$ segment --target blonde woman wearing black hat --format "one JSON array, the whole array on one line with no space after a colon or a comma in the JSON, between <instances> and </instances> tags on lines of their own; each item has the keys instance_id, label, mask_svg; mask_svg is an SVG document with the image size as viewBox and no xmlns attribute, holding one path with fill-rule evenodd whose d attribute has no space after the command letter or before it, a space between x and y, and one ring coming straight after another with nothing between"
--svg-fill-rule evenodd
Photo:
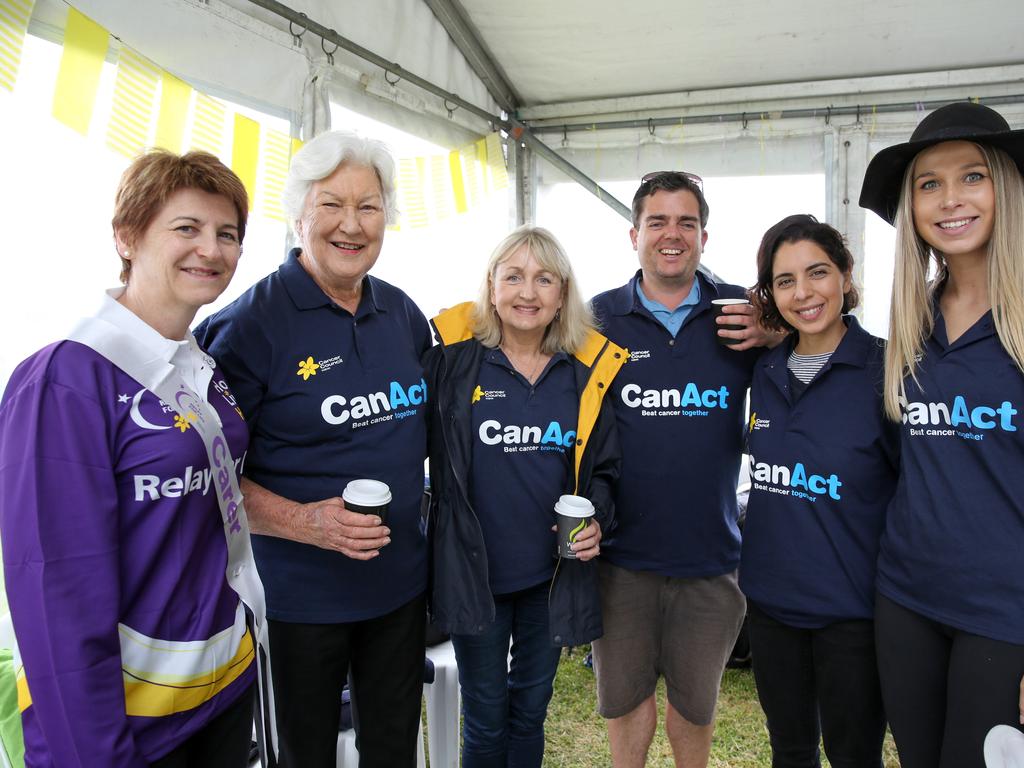
<instances>
[{"instance_id":1,"label":"blonde woman wearing black hat","mask_svg":"<svg viewBox=\"0 0 1024 768\"><path fill-rule=\"evenodd\" d=\"M876 634L883 697L903 768L967 768L984 766L983 745L986 733L995 725L1024 723L1024 581L1019 570L1024 546L1024 216L1024 130L1012 131L998 112L974 103L945 105L922 120L909 142L882 150L868 167L860 202L897 227L897 247L884 394L887 414L901 425L902 467L896 495L890 507L879 559ZM929 260L934 260L935 277L928 279Z\"/></svg>"}]
</instances>

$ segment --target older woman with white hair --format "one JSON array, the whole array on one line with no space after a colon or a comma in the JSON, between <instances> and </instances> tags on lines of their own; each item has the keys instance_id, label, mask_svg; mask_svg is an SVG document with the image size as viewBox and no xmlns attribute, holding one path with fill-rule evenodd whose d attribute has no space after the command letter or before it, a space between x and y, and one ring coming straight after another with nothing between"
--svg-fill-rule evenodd
<instances>
[{"instance_id":1,"label":"older woman with white hair","mask_svg":"<svg viewBox=\"0 0 1024 768\"><path fill-rule=\"evenodd\" d=\"M403 291L369 275L381 251L386 225L395 218L394 162L383 143L338 130L312 139L294 156L285 190L285 209L300 242L282 265L202 326L197 334L226 374L253 436L241 481L253 533L253 548L266 586L282 767L303 768L333 767L343 687L351 674L352 699L357 712L360 766L414 766L423 674L427 550L419 522L426 448L425 389L420 358L431 343L426 318ZM348 510L341 497L347 482L365 477L388 484L392 498L385 517Z\"/></svg>"}]
</instances>

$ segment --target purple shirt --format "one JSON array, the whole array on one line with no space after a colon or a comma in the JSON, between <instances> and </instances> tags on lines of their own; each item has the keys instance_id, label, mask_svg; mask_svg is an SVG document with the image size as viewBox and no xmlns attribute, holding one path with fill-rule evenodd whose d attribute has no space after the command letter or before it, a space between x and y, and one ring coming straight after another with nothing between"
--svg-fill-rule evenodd
<instances>
[{"instance_id":1,"label":"purple shirt","mask_svg":"<svg viewBox=\"0 0 1024 768\"><path fill-rule=\"evenodd\" d=\"M143 766L174 749L237 699L254 681L252 645L236 595L225 582L226 544L204 444L198 434L150 392L91 348L67 340L44 348L16 368L0 405L0 524L7 592L32 704L23 713L27 766ZM208 399L220 418L238 469L243 461L248 432L225 382L215 372L208 385Z\"/></svg>"}]
</instances>

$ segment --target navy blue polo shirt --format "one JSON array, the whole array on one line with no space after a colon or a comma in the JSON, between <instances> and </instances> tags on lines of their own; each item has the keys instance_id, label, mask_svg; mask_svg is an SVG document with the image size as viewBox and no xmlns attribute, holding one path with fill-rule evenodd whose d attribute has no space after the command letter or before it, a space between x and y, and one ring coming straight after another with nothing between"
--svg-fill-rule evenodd
<instances>
[{"instance_id":1,"label":"navy blue polo shirt","mask_svg":"<svg viewBox=\"0 0 1024 768\"><path fill-rule=\"evenodd\" d=\"M626 285L599 295L592 302L604 335L630 351L630 359L613 382L612 393L623 457L621 476L616 488L616 527L602 543L602 556L617 566L675 577L709 577L733 571L739 563L740 538L737 526L736 486L742 451L746 395L757 351L737 352L717 343L711 300L746 296L742 287L716 283L699 274L700 300L674 336L641 304L635 289L640 272Z\"/></svg>"},{"instance_id":2,"label":"navy blue polo shirt","mask_svg":"<svg viewBox=\"0 0 1024 768\"><path fill-rule=\"evenodd\" d=\"M798 399L794 399L787 364L794 342L793 338L764 354L755 368L748 425L751 485L743 534L740 585L745 594L774 619L794 627L817 628L839 620L870 619L873 615L876 565L886 509L895 491L898 469L898 429L884 414L882 400L884 368L884 343L864 331L852 316L845 317L848 329L831 357Z\"/></svg>"},{"instance_id":3,"label":"navy blue polo shirt","mask_svg":"<svg viewBox=\"0 0 1024 768\"><path fill-rule=\"evenodd\" d=\"M470 479L470 498L482 531L488 559L490 588L494 594L507 594L550 580L554 571L555 535L551 528L555 521L553 506L568 486L572 471L572 448L576 433L578 402L573 365L564 352L553 357L533 386L516 371L499 348L485 352L472 402L472 455Z\"/></svg>"},{"instance_id":4,"label":"navy blue polo shirt","mask_svg":"<svg viewBox=\"0 0 1024 768\"><path fill-rule=\"evenodd\" d=\"M372 478L387 482L393 495L387 522L393 540L370 561L357 561L337 552L273 536L253 535L253 547L267 596L269 617L283 621L325 623L356 621L386 614L426 590L426 543L419 523L426 441L425 406L427 395L420 358L431 342L427 321L412 301L400 290L371 276L364 279L362 297L354 315L334 304L301 266L294 249L279 270L254 285L237 300L202 324L195 335L223 369L252 432L244 475L272 492L301 504L339 496L351 479Z\"/></svg>"},{"instance_id":5,"label":"navy blue polo shirt","mask_svg":"<svg viewBox=\"0 0 1024 768\"><path fill-rule=\"evenodd\" d=\"M952 344L948 344L943 316L936 310L934 328L916 370L918 382L906 379L906 403L901 404L901 476L888 515L879 561L878 590L901 605L937 621L971 633L1006 642L1024 645L1024 580L1020 572L1024 534L1024 377L999 341L989 312Z\"/></svg>"}]
</instances>

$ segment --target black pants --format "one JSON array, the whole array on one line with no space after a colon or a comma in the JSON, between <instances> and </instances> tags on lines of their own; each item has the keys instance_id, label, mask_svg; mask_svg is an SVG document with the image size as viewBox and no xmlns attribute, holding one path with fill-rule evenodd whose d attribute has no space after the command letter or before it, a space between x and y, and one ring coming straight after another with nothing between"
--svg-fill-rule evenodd
<instances>
[{"instance_id":1,"label":"black pants","mask_svg":"<svg viewBox=\"0 0 1024 768\"><path fill-rule=\"evenodd\" d=\"M411 768L415 767L424 670L425 598L423 594L390 613L377 618L345 624L309 624L269 621L269 628L280 750L278 765L282 768L335 768L342 689L351 673L353 709L356 713L357 746L360 752L360 768Z\"/></svg>"},{"instance_id":2,"label":"black pants","mask_svg":"<svg viewBox=\"0 0 1024 768\"><path fill-rule=\"evenodd\" d=\"M988 731L998 723L1019 727L1019 687L1024 670L1024 646L997 641L968 633L931 620L878 595L876 599L876 629L879 665L884 699L902 768L984 768L983 744Z\"/></svg>"},{"instance_id":3,"label":"black pants","mask_svg":"<svg viewBox=\"0 0 1024 768\"><path fill-rule=\"evenodd\" d=\"M797 628L776 621L748 601L748 625L755 679L759 698L767 719L773 755L772 768L820 768L819 737L823 740L826 754L833 768L881 768L885 720L876 664L873 622L866 620L841 621L816 629Z\"/></svg>"},{"instance_id":4,"label":"black pants","mask_svg":"<svg viewBox=\"0 0 1024 768\"><path fill-rule=\"evenodd\" d=\"M255 685L253 685L235 702L187 740L165 756L150 764L152 768L247 768L253 725L253 710Z\"/></svg>"}]
</instances>

